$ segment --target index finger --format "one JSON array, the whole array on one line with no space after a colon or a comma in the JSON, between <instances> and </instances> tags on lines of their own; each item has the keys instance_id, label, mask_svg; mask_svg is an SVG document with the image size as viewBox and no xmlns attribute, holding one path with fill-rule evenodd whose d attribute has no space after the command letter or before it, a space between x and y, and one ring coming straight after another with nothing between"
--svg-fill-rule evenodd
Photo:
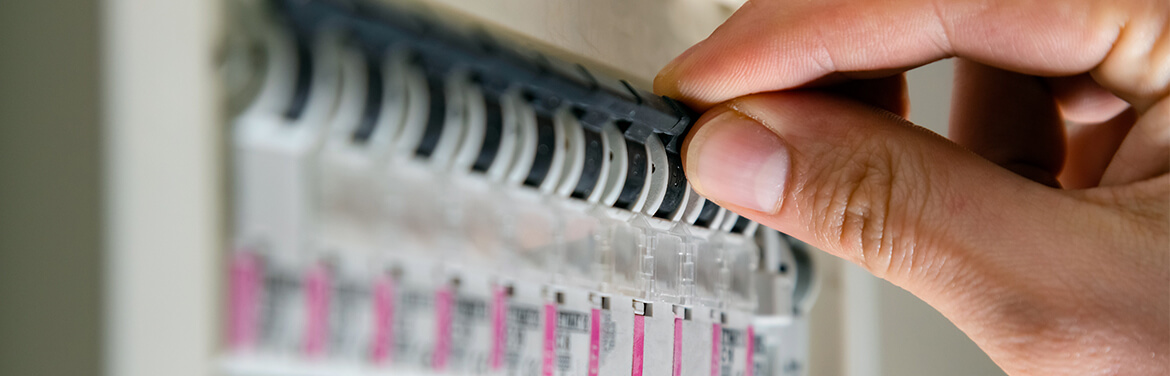
<instances>
[{"instance_id":1,"label":"index finger","mask_svg":"<svg viewBox=\"0 0 1170 376\"><path fill-rule=\"evenodd\" d=\"M1164 43L1167 13L1167 2L1131 0L1059 0L1039 1L995 0L751 0L706 40L691 48L665 68L655 80L655 89L661 94L675 97L703 110L717 103L748 94L796 88L838 75L866 78L896 73L940 59L957 56L1000 68L1032 75L1061 76L1089 72L1113 55L1121 59L1150 61L1157 57L1140 51ZM1124 95L1131 85L1143 86L1133 91L1149 91L1149 83L1130 83L1124 74L1106 73L1103 85ZM1154 36L1132 43L1119 43L1127 29L1142 33L1155 32ZM1167 68L1114 63L1124 69ZM1112 52L1115 48L1127 48L1133 51Z\"/></svg>"}]
</instances>

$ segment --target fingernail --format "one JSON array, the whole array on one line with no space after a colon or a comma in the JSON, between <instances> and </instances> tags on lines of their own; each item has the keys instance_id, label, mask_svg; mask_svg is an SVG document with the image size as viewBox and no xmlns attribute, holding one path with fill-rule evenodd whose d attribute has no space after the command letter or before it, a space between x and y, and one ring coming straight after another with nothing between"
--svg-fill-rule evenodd
<instances>
[{"instance_id":1,"label":"fingernail","mask_svg":"<svg viewBox=\"0 0 1170 376\"><path fill-rule=\"evenodd\" d=\"M687 171L693 184L700 193L718 202L734 205L753 210L770 213L777 210L781 201L789 171L790 160L787 146L779 137L764 125L737 112L729 110L704 123L687 148L688 167L693 171Z\"/></svg>"}]
</instances>

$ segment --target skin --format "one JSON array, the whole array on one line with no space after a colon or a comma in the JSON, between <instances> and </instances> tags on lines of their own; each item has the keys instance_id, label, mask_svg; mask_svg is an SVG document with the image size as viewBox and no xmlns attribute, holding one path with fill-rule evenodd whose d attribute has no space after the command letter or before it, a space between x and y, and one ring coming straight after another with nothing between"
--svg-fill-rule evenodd
<instances>
[{"instance_id":1,"label":"skin","mask_svg":"<svg viewBox=\"0 0 1170 376\"><path fill-rule=\"evenodd\" d=\"M944 314L1011 375L1170 375L1170 1L1155 0L752 0L705 40L675 59L656 79L655 90L705 112L684 146L685 171L698 192L737 212L853 262L920 297ZM907 122L904 71L940 59L958 57L949 140Z\"/></svg>"}]
</instances>

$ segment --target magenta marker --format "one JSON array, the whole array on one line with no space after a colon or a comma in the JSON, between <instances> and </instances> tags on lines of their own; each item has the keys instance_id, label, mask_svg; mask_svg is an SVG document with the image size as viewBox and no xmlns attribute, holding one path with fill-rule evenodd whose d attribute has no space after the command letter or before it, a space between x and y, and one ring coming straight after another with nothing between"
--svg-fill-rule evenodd
<instances>
[{"instance_id":1,"label":"magenta marker","mask_svg":"<svg viewBox=\"0 0 1170 376\"><path fill-rule=\"evenodd\" d=\"M745 371L744 376L753 376L754 366L754 328L749 325L746 330L746 335L747 335L745 347L746 347L746 352L745 357L747 365Z\"/></svg>"},{"instance_id":2,"label":"magenta marker","mask_svg":"<svg viewBox=\"0 0 1170 376\"><path fill-rule=\"evenodd\" d=\"M542 362L542 376L553 376L555 371L556 345L556 309L555 305L550 303L545 305L544 339L543 343Z\"/></svg>"},{"instance_id":3,"label":"magenta marker","mask_svg":"<svg viewBox=\"0 0 1170 376\"><path fill-rule=\"evenodd\" d=\"M711 376L720 376L721 360L721 353L722 331L721 325L718 323L714 323L712 327L712 340L711 363Z\"/></svg>"},{"instance_id":4,"label":"magenta marker","mask_svg":"<svg viewBox=\"0 0 1170 376\"><path fill-rule=\"evenodd\" d=\"M258 335L260 302L262 291L263 265L258 256L249 252L237 252L233 256L230 272L229 325L229 345L235 350L254 349Z\"/></svg>"},{"instance_id":5,"label":"magenta marker","mask_svg":"<svg viewBox=\"0 0 1170 376\"><path fill-rule=\"evenodd\" d=\"M588 376L598 376L599 370L600 335L601 317L601 313L600 309L595 308L591 310L589 359L588 366Z\"/></svg>"},{"instance_id":6,"label":"magenta marker","mask_svg":"<svg viewBox=\"0 0 1170 376\"><path fill-rule=\"evenodd\" d=\"M634 338L631 376L642 376L643 372L644 344L645 320L645 316L639 315L634 315Z\"/></svg>"},{"instance_id":7,"label":"magenta marker","mask_svg":"<svg viewBox=\"0 0 1170 376\"><path fill-rule=\"evenodd\" d=\"M437 371L441 371L446 368L450 350L453 295L450 288L445 287L438 290L435 297L436 323L436 339L434 351L432 355L432 368Z\"/></svg>"},{"instance_id":8,"label":"magenta marker","mask_svg":"<svg viewBox=\"0 0 1170 376\"><path fill-rule=\"evenodd\" d=\"M681 376L682 370L682 324L683 326L682 318L676 317L674 321L673 357L673 376Z\"/></svg>"},{"instance_id":9,"label":"magenta marker","mask_svg":"<svg viewBox=\"0 0 1170 376\"><path fill-rule=\"evenodd\" d=\"M506 351L507 331L506 320L508 303L506 289L497 285L493 290L493 295L491 316L492 328L492 341L490 357L490 368L493 370L499 370L503 368L504 364L503 360Z\"/></svg>"},{"instance_id":10,"label":"magenta marker","mask_svg":"<svg viewBox=\"0 0 1170 376\"><path fill-rule=\"evenodd\" d=\"M393 351L395 300L395 281L389 276L383 275L375 280L374 291L374 327L373 342L371 348L371 359L376 364L386 364L392 361Z\"/></svg>"}]
</instances>

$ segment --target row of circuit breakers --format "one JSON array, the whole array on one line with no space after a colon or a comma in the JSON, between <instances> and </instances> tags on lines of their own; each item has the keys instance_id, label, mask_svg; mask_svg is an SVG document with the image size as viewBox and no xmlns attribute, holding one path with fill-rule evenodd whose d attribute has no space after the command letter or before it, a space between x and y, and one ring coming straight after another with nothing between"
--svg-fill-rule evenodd
<instances>
[{"instance_id":1,"label":"row of circuit breakers","mask_svg":"<svg viewBox=\"0 0 1170 376\"><path fill-rule=\"evenodd\" d=\"M242 376L279 375L654 375L751 376L804 374L807 355L807 307L812 272L805 245L725 210L693 193L683 174L678 151L695 116L679 103L528 50L503 44L478 28L440 22L433 12L414 6L319 0L279 0L266 3L260 40L264 69L257 75L258 89L245 108L232 118L235 240L229 259L226 345L221 360L223 373Z\"/></svg>"}]
</instances>

